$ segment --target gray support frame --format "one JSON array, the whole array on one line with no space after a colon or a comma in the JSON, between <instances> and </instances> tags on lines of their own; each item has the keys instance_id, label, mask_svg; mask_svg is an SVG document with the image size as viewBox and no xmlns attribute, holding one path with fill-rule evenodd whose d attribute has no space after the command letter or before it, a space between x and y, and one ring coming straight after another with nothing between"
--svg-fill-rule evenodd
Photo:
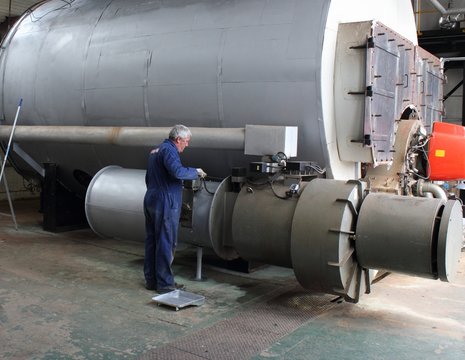
<instances>
[{"instance_id":1,"label":"gray support frame","mask_svg":"<svg viewBox=\"0 0 465 360\"><path fill-rule=\"evenodd\" d=\"M13 146L13 151L33 169L43 178L45 177L45 169L32 158L28 153L24 151L18 143L14 143Z\"/></svg>"}]
</instances>

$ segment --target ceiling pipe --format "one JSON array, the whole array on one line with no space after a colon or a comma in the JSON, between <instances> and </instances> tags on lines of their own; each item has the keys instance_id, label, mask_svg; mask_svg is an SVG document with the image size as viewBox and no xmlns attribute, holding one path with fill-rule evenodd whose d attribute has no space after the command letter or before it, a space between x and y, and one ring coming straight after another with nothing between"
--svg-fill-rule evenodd
<instances>
[{"instance_id":1,"label":"ceiling pipe","mask_svg":"<svg viewBox=\"0 0 465 360\"><path fill-rule=\"evenodd\" d=\"M465 13L465 8L445 9L442 5L438 0L429 0L430 3L443 15L448 15L461 14Z\"/></svg>"},{"instance_id":2,"label":"ceiling pipe","mask_svg":"<svg viewBox=\"0 0 465 360\"><path fill-rule=\"evenodd\" d=\"M448 62L465 62L465 57L448 57L444 58L440 58L440 67L443 72L445 69L445 63Z\"/></svg>"},{"instance_id":3,"label":"ceiling pipe","mask_svg":"<svg viewBox=\"0 0 465 360\"><path fill-rule=\"evenodd\" d=\"M465 57L448 57L446 58L441 58L440 60L442 63L454 61L465 61Z\"/></svg>"}]
</instances>

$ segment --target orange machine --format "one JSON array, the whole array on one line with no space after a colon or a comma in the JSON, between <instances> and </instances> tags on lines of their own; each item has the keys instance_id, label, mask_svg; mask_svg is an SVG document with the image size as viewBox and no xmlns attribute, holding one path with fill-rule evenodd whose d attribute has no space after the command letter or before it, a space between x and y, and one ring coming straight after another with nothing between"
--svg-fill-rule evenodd
<instances>
[{"instance_id":1,"label":"orange machine","mask_svg":"<svg viewBox=\"0 0 465 360\"><path fill-rule=\"evenodd\" d=\"M438 122L433 123L433 129L430 141L428 156L430 167L430 180L460 180L465 179L465 127L448 123Z\"/></svg>"}]
</instances>

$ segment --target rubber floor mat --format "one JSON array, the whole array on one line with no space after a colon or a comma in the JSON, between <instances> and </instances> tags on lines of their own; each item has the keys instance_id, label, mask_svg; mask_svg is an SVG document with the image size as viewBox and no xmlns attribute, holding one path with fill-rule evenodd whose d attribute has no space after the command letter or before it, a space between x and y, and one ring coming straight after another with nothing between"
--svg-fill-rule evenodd
<instances>
[{"instance_id":1,"label":"rubber floor mat","mask_svg":"<svg viewBox=\"0 0 465 360\"><path fill-rule=\"evenodd\" d=\"M309 294L299 287L294 287L263 303L257 303L231 318L220 321L207 328L201 329L161 347L150 351L142 355L140 359L161 359L165 360L176 359L210 359L218 360L229 359L234 360L249 359L267 348L280 339L314 318L326 312L337 304L333 300L335 296Z\"/></svg>"}]
</instances>

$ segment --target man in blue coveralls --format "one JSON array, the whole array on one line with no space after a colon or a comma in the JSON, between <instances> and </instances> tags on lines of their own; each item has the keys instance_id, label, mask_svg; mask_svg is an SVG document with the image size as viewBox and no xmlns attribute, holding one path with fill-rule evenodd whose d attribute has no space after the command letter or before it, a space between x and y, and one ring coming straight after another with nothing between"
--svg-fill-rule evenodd
<instances>
[{"instance_id":1,"label":"man in blue coveralls","mask_svg":"<svg viewBox=\"0 0 465 360\"><path fill-rule=\"evenodd\" d=\"M171 267L177 242L177 234L182 202L182 180L194 180L207 174L201 169L183 167L179 155L188 145L192 135L189 129L182 125L175 125L171 130L168 138L157 148L150 152L145 180L147 189L144 199L144 208L146 223L145 256L144 261L144 273L147 290L156 290L161 294L183 288L183 286L175 283Z\"/></svg>"}]
</instances>

